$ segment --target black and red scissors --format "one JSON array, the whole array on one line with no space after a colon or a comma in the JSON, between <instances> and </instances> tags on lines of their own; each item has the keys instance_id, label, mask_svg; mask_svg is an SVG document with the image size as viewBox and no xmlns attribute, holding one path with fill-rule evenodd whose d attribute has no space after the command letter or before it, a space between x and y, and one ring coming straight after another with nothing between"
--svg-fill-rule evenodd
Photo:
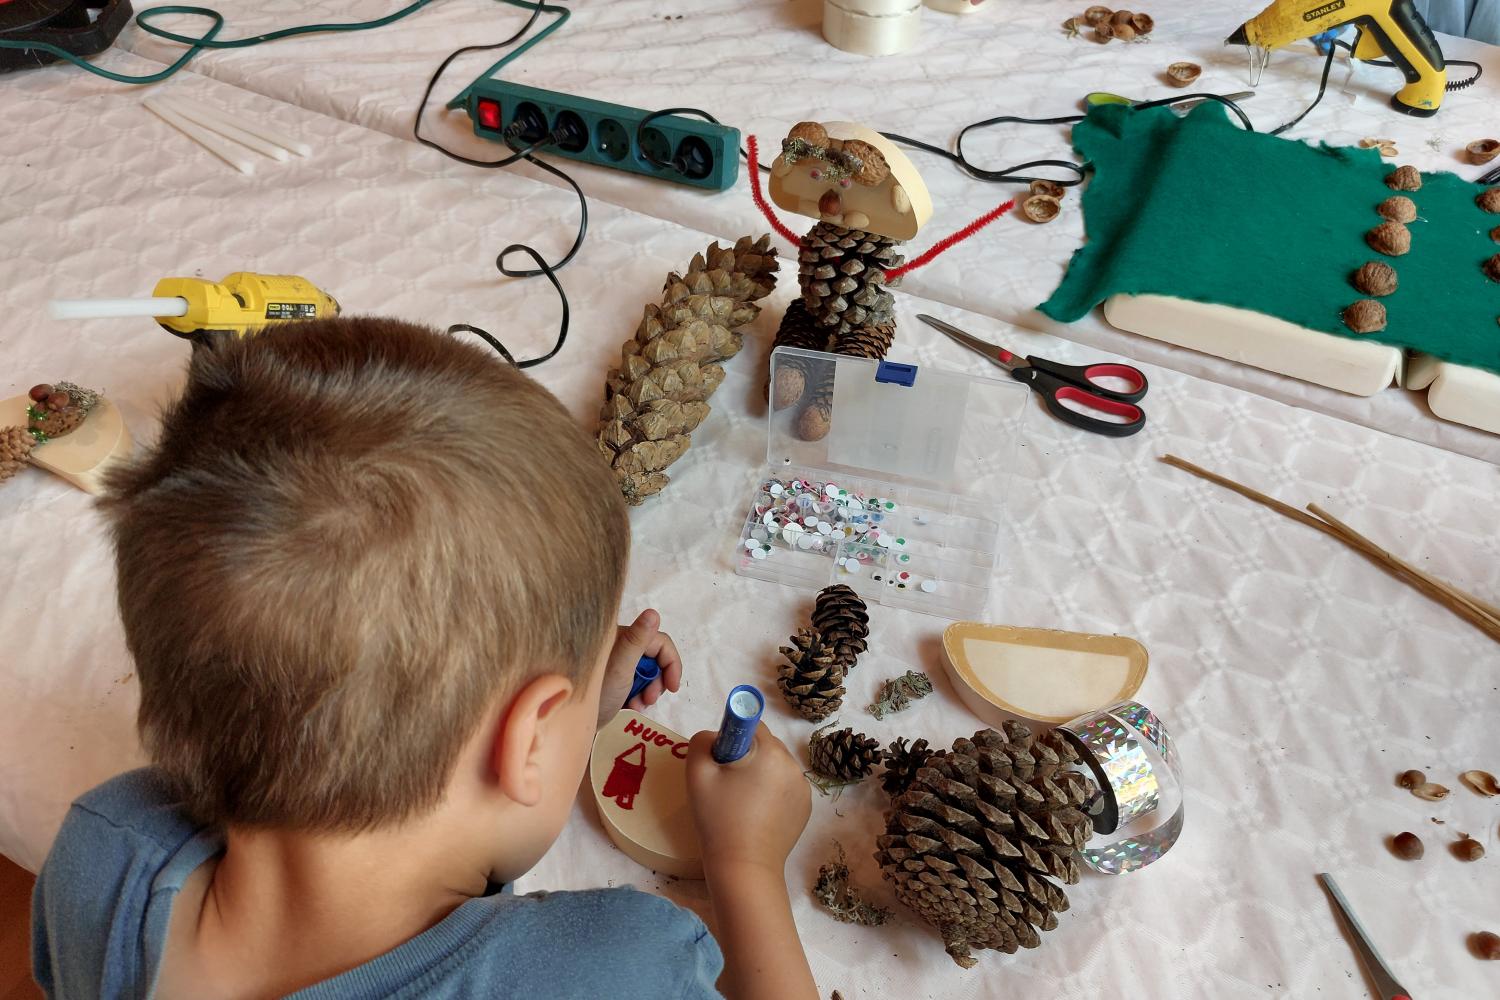
<instances>
[{"instance_id":1,"label":"black and red scissors","mask_svg":"<svg viewBox=\"0 0 1500 1000\"><path fill-rule=\"evenodd\" d=\"M1084 365L1065 365L1034 356L1021 357L1000 346L986 342L930 315L919 314L918 318L1008 372L1012 378L1027 384L1040 394L1046 407L1054 416L1076 427L1106 436L1123 437L1137 433L1145 425L1145 413L1136 403L1146 395L1148 384L1145 376L1138 368L1118 363L1100 363ZM1129 388L1117 389L1104 383L1102 379L1120 380ZM1106 419L1084 412L1091 410L1117 419Z\"/></svg>"}]
</instances>

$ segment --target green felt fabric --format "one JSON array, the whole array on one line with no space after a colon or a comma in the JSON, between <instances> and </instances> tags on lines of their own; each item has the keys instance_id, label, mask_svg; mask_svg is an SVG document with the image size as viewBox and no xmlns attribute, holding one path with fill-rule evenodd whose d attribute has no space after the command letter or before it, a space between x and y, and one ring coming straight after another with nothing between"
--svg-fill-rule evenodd
<instances>
[{"instance_id":1,"label":"green felt fabric","mask_svg":"<svg viewBox=\"0 0 1500 1000\"><path fill-rule=\"evenodd\" d=\"M1217 104L1205 103L1180 120L1165 108L1137 111L1121 105L1097 106L1073 131L1074 146L1096 171L1083 198L1088 243L1073 256L1065 278L1040 311L1062 322L1073 322L1110 295L1152 293L1255 310L1316 330L1407 347L1458 363L1500 371L1500 285L1483 275L1482 263L1500 250L1488 235L1500 217L1481 211L1474 200L1482 188L1449 173L1425 174L1418 192L1393 192L1383 181L1393 167L1372 150L1315 146L1242 130ZM1386 260L1398 271L1399 290L1383 298L1389 321L1384 332L1359 337L1342 324L1342 309L1362 296L1349 282L1352 272L1367 260ZM1367 247L1363 234L1381 222L1375 206L1395 193L1406 193L1417 205L1419 220L1411 224L1412 250L1404 256L1386 259Z\"/></svg>"}]
</instances>

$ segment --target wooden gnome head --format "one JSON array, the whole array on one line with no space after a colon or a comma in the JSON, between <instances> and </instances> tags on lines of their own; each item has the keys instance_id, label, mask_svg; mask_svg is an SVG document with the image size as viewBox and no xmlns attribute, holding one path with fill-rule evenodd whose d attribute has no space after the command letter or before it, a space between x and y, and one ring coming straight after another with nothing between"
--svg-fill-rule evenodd
<instances>
[{"instance_id":1,"label":"wooden gnome head","mask_svg":"<svg viewBox=\"0 0 1500 1000\"><path fill-rule=\"evenodd\" d=\"M902 241L911 239L932 214L932 200L915 167L897 146L870 129L849 122L802 122L792 128L772 166L770 197L781 209L824 221Z\"/></svg>"}]
</instances>

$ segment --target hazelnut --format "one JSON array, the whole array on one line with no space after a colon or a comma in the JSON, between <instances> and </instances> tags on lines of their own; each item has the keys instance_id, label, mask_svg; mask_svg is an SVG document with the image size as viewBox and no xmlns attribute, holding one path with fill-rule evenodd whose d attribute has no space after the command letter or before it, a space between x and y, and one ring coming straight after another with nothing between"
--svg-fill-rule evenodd
<instances>
[{"instance_id":1,"label":"hazelnut","mask_svg":"<svg viewBox=\"0 0 1500 1000\"><path fill-rule=\"evenodd\" d=\"M1033 195L1044 195L1060 200L1065 196L1067 189L1059 183L1045 179L1039 179L1031 182L1029 186L1029 193Z\"/></svg>"},{"instance_id":2,"label":"hazelnut","mask_svg":"<svg viewBox=\"0 0 1500 1000\"><path fill-rule=\"evenodd\" d=\"M1114 12L1110 19L1112 24L1116 27L1129 24L1134 16L1133 12L1126 10L1122 10Z\"/></svg>"},{"instance_id":3,"label":"hazelnut","mask_svg":"<svg viewBox=\"0 0 1500 1000\"><path fill-rule=\"evenodd\" d=\"M1481 958L1487 960L1500 960L1500 935L1487 931L1478 932L1471 936L1471 946L1476 954Z\"/></svg>"},{"instance_id":4,"label":"hazelnut","mask_svg":"<svg viewBox=\"0 0 1500 1000\"><path fill-rule=\"evenodd\" d=\"M1177 62L1170 65L1166 71L1167 82L1173 86L1181 88L1189 86L1197 80L1202 72L1201 66L1190 62Z\"/></svg>"},{"instance_id":5,"label":"hazelnut","mask_svg":"<svg viewBox=\"0 0 1500 1000\"><path fill-rule=\"evenodd\" d=\"M1101 21L1094 26L1094 39L1101 43L1107 43L1115 37L1115 30L1112 24L1107 21Z\"/></svg>"},{"instance_id":6,"label":"hazelnut","mask_svg":"<svg viewBox=\"0 0 1500 1000\"><path fill-rule=\"evenodd\" d=\"M1483 272L1491 281L1500 282L1500 254L1496 254L1489 258L1483 265Z\"/></svg>"},{"instance_id":7,"label":"hazelnut","mask_svg":"<svg viewBox=\"0 0 1500 1000\"><path fill-rule=\"evenodd\" d=\"M1060 212L1060 204L1057 198L1041 194L1029 196L1022 204L1022 215L1033 223L1044 223L1052 221Z\"/></svg>"},{"instance_id":8,"label":"hazelnut","mask_svg":"<svg viewBox=\"0 0 1500 1000\"><path fill-rule=\"evenodd\" d=\"M1402 223L1387 221L1366 232L1366 242L1371 248L1387 256L1400 256L1409 252L1411 244L1410 232Z\"/></svg>"},{"instance_id":9,"label":"hazelnut","mask_svg":"<svg viewBox=\"0 0 1500 1000\"><path fill-rule=\"evenodd\" d=\"M1476 202L1481 209L1490 213L1500 213L1500 186L1494 186L1487 189L1476 197Z\"/></svg>"},{"instance_id":10,"label":"hazelnut","mask_svg":"<svg viewBox=\"0 0 1500 1000\"><path fill-rule=\"evenodd\" d=\"M1477 165L1486 163L1500 155L1500 139L1482 139L1471 142L1465 147L1470 162Z\"/></svg>"},{"instance_id":11,"label":"hazelnut","mask_svg":"<svg viewBox=\"0 0 1500 1000\"><path fill-rule=\"evenodd\" d=\"M32 387L29 391L29 398L35 402L41 402L45 401L52 391L52 386L48 384L39 384Z\"/></svg>"},{"instance_id":12,"label":"hazelnut","mask_svg":"<svg viewBox=\"0 0 1500 1000\"><path fill-rule=\"evenodd\" d=\"M1115 37L1120 40L1126 42L1134 41L1137 36L1136 32L1132 25L1127 22L1123 24L1115 24L1113 27Z\"/></svg>"},{"instance_id":13,"label":"hazelnut","mask_svg":"<svg viewBox=\"0 0 1500 1000\"><path fill-rule=\"evenodd\" d=\"M1481 859L1485 852L1483 846L1477 841L1469 837L1465 837L1453 844L1450 848L1455 857L1462 861L1473 862Z\"/></svg>"},{"instance_id":14,"label":"hazelnut","mask_svg":"<svg viewBox=\"0 0 1500 1000\"><path fill-rule=\"evenodd\" d=\"M1391 850L1400 859L1410 861L1419 860L1424 856L1425 850L1423 843L1414 833L1404 832L1394 836L1391 841Z\"/></svg>"},{"instance_id":15,"label":"hazelnut","mask_svg":"<svg viewBox=\"0 0 1500 1000\"><path fill-rule=\"evenodd\" d=\"M1137 12L1132 15L1130 23L1134 28L1137 34L1142 36L1150 34L1154 29L1154 19L1148 14Z\"/></svg>"},{"instance_id":16,"label":"hazelnut","mask_svg":"<svg viewBox=\"0 0 1500 1000\"><path fill-rule=\"evenodd\" d=\"M1376 207L1379 215L1388 220L1401 223L1407 223L1416 219L1416 206L1410 198L1398 195L1387 198Z\"/></svg>"},{"instance_id":17,"label":"hazelnut","mask_svg":"<svg viewBox=\"0 0 1500 1000\"><path fill-rule=\"evenodd\" d=\"M1363 334L1384 330L1386 326L1386 311L1382 303L1369 299L1362 299L1352 304L1343 311L1343 321L1353 332Z\"/></svg>"},{"instance_id":18,"label":"hazelnut","mask_svg":"<svg viewBox=\"0 0 1500 1000\"><path fill-rule=\"evenodd\" d=\"M1407 789L1412 789L1426 782L1426 776L1424 772L1420 770L1412 769L1404 772L1398 776L1397 781L1398 786Z\"/></svg>"},{"instance_id":19,"label":"hazelnut","mask_svg":"<svg viewBox=\"0 0 1500 1000\"><path fill-rule=\"evenodd\" d=\"M1104 6L1091 6L1085 12L1082 19L1085 24L1089 26L1095 26L1100 23L1108 21L1113 15L1113 11L1109 8Z\"/></svg>"},{"instance_id":20,"label":"hazelnut","mask_svg":"<svg viewBox=\"0 0 1500 1000\"><path fill-rule=\"evenodd\" d=\"M1404 165L1397 168L1385 177L1385 184L1394 190L1411 191L1419 190L1422 185L1421 175L1414 166Z\"/></svg>"},{"instance_id":21,"label":"hazelnut","mask_svg":"<svg viewBox=\"0 0 1500 1000\"><path fill-rule=\"evenodd\" d=\"M1353 275L1352 283L1358 290L1367 295L1377 297L1388 295L1396 291L1398 284L1397 272L1388 264L1378 261L1370 261L1361 266ZM1410 771L1403 774L1399 782L1404 782L1408 774L1416 776L1414 783L1410 786L1403 783L1402 787L1412 787L1425 781L1425 776L1419 771Z\"/></svg>"}]
</instances>

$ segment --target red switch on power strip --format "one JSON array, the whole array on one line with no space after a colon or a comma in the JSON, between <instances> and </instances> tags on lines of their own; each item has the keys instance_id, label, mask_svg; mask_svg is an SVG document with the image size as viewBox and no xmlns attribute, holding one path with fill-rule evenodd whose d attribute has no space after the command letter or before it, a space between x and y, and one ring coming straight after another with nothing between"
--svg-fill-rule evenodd
<instances>
[{"instance_id":1,"label":"red switch on power strip","mask_svg":"<svg viewBox=\"0 0 1500 1000\"><path fill-rule=\"evenodd\" d=\"M487 98L480 98L477 103L477 117L479 125L484 128L498 131L501 127L501 106L498 101Z\"/></svg>"}]
</instances>

